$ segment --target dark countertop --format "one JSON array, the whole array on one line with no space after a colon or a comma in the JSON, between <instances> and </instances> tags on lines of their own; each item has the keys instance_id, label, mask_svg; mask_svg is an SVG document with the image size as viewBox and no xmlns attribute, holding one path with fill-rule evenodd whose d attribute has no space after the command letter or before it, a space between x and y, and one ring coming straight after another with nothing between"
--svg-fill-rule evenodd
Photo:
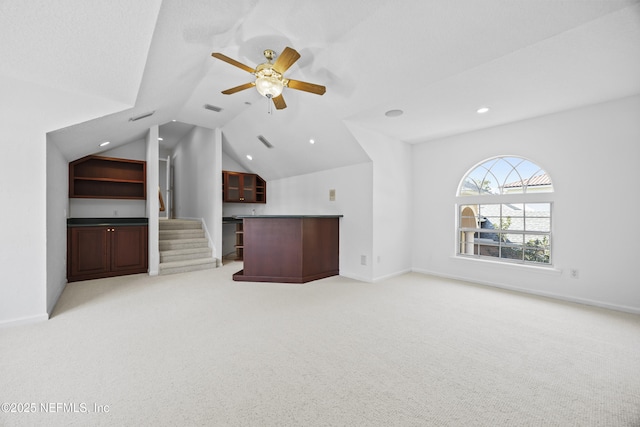
<instances>
[{"instance_id":1,"label":"dark countertop","mask_svg":"<svg viewBox=\"0 0 640 427\"><path fill-rule=\"evenodd\" d=\"M233 216L231 217L223 217L223 224L235 224L244 222L241 219Z\"/></svg>"},{"instance_id":2,"label":"dark countertop","mask_svg":"<svg viewBox=\"0 0 640 427\"><path fill-rule=\"evenodd\" d=\"M148 225L148 218L144 217L113 217L109 218L67 218L67 227L78 227L101 226L131 226Z\"/></svg>"},{"instance_id":3,"label":"dark countertop","mask_svg":"<svg viewBox=\"0 0 640 427\"><path fill-rule=\"evenodd\" d=\"M237 215L232 218L244 219L247 218L340 218L344 215Z\"/></svg>"}]
</instances>

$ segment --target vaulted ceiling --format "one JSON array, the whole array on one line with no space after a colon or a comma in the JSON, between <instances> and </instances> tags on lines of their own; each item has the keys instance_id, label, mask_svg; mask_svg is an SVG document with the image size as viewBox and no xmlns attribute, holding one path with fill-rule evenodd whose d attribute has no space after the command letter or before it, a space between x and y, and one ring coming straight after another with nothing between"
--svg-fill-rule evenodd
<instances>
[{"instance_id":1,"label":"vaulted ceiling","mask_svg":"<svg viewBox=\"0 0 640 427\"><path fill-rule=\"evenodd\" d=\"M367 156L349 130L352 125L370 129L402 142L416 143L640 93L640 0L480 0L329 0L317 1L271 0L87 0L80 2L53 0L0 0L0 73L38 88L50 88L86 96L87 115L74 124L49 132L49 143L55 143L69 161L99 151L98 143L109 139L111 148L141 138L151 125L160 125L160 135L169 144L194 125L222 129L224 151L247 168L270 180L367 161ZM327 86L327 94L320 96L285 88L284 95L288 108L269 112L268 101L252 89L225 96L220 91L251 81L250 74L210 56L217 51L253 67L263 61L265 48L281 52L287 45L302 54L285 76ZM261 134L275 146L269 150L256 137ZM384 112L398 108L405 114L388 118ZM154 115L134 122L129 119L154 111ZM479 116L476 109L489 105L490 112ZM219 113L204 108L205 103L221 108Z\"/></svg>"}]
</instances>

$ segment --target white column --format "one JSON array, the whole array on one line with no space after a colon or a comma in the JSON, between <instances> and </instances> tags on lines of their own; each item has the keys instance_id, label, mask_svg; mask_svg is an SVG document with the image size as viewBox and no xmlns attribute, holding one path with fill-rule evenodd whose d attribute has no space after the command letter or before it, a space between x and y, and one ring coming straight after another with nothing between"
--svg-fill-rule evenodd
<instances>
[{"instance_id":1,"label":"white column","mask_svg":"<svg viewBox=\"0 0 640 427\"><path fill-rule=\"evenodd\" d=\"M474 232L472 231L466 231L465 234L465 253L468 254L473 254L474 252Z\"/></svg>"}]
</instances>

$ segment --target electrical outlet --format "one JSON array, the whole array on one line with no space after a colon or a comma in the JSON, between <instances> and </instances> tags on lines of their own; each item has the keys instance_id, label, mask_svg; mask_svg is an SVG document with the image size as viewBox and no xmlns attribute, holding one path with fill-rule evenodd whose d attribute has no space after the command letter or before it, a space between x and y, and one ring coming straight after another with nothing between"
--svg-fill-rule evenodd
<instances>
[{"instance_id":1,"label":"electrical outlet","mask_svg":"<svg viewBox=\"0 0 640 427\"><path fill-rule=\"evenodd\" d=\"M579 273L578 269L570 269L570 277L575 279L579 278Z\"/></svg>"},{"instance_id":2,"label":"electrical outlet","mask_svg":"<svg viewBox=\"0 0 640 427\"><path fill-rule=\"evenodd\" d=\"M366 255L361 255L361 265L367 265L367 259Z\"/></svg>"}]
</instances>

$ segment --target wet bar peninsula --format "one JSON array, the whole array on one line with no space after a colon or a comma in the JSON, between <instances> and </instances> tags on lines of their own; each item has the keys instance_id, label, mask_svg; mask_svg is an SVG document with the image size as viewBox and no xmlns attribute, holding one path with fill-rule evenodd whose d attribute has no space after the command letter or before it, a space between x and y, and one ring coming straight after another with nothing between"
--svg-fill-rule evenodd
<instances>
[{"instance_id":1,"label":"wet bar peninsula","mask_svg":"<svg viewBox=\"0 0 640 427\"><path fill-rule=\"evenodd\" d=\"M243 220L244 268L233 276L234 281L294 283L303 283L339 274L339 223L342 215L248 215L235 217Z\"/></svg>"}]
</instances>

